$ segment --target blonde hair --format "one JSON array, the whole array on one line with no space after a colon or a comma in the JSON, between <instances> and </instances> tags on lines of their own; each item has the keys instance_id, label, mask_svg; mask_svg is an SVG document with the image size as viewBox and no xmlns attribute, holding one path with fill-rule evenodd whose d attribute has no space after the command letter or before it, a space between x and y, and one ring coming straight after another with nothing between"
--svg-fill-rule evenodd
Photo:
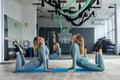
<instances>
[{"instance_id":1,"label":"blonde hair","mask_svg":"<svg viewBox=\"0 0 120 80\"><path fill-rule=\"evenodd\" d=\"M59 44L60 43L56 42L54 43L53 44L53 51L56 51L59 46Z\"/></svg>"},{"instance_id":2,"label":"blonde hair","mask_svg":"<svg viewBox=\"0 0 120 80\"><path fill-rule=\"evenodd\" d=\"M33 49L34 53L37 53L38 51L39 46L38 41L38 37L35 37L33 41Z\"/></svg>"},{"instance_id":3,"label":"blonde hair","mask_svg":"<svg viewBox=\"0 0 120 80\"><path fill-rule=\"evenodd\" d=\"M76 40L80 47L79 46L80 50L80 53L83 57L84 53L84 48L85 50L84 41L84 37L82 35L78 34L76 38Z\"/></svg>"}]
</instances>

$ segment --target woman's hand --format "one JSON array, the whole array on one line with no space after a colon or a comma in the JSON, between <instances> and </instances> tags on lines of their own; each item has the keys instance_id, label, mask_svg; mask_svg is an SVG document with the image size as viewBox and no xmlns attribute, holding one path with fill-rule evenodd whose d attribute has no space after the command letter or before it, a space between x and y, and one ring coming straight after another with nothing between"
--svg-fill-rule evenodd
<instances>
[{"instance_id":1,"label":"woman's hand","mask_svg":"<svg viewBox=\"0 0 120 80\"><path fill-rule=\"evenodd\" d=\"M71 68L69 68L68 72L74 72L74 70L71 66Z\"/></svg>"},{"instance_id":2,"label":"woman's hand","mask_svg":"<svg viewBox=\"0 0 120 80\"><path fill-rule=\"evenodd\" d=\"M68 72L74 72L74 69L70 69L72 70L68 70Z\"/></svg>"},{"instance_id":3,"label":"woman's hand","mask_svg":"<svg viewBox=\"0 0 120 80\"><path fill-rule=\"evenodd\" d=\"M41 45L45 45L45 41L44 38L40 38L39 42L40 44Z\"/></svg>"},{"instance_id":4,"label":"woman's hand","mask_svg":"<svg viewBox=\"0 0 120 80\"><path fill-rule=\"evenodd\" d=\"M51 72L51 70L49 69L47 69L46 72Z\"/></svg>"},{"instance_id":5,"label":"woman's hand","mask_svg":"<svg viewBox=\"0 0 120 80\"><path fill-rule=\"evenodd\" d=\"M43 45L45 45L45 42L43 41L40 43Z\"/></svg>"}]
</instances>

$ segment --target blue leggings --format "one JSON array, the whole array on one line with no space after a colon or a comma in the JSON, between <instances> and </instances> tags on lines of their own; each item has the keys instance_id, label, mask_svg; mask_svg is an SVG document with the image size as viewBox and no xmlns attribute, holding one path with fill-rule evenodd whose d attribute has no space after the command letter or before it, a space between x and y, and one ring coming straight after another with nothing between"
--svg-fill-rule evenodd
<instances>
[{"instance_id":1,"label":"blue leggings","mask_svg":"<svg viewBox=\"0 0 120 80\"><path fill-rule=\"evenodd\" d=\"M55 52L56 53L54 53L48 57L53 58L61 58L61 48L57 48Z\"/></svg>"},{"instance_id":2,"label":"blue leggings","mask_svg":"<svg viewBox=\"0 0 120 80\"><path fill-rule=\"evenodd\" d=\"M36 68L40 67L43 61L42 60L38 60L37 58L32 59L30 62L26 63L25 64L25 59L23 54L18 53L17 55L16 66L15 71L28 71L33 69Z\"/></svg>"},{"instance_id":3,"label":"blue leggings","mask_svg":"<svg viewBox=\"0 0 120 80\"><path fill-rule=\"evenodd\" d=\"M71 55L73 59L73 62L72 69L75 69L76 67L76 63L77 65L77 66L88 69L88 70L92 70L103 71L105 70L104 63L103 55L101 54L96 54L95 57L95 63L91 63L89 59L87 57L87 52L85 48L85 52L83 57L81 56L79 50L80 52L79 48L79 45L77 43L73 43L71 49Z\"/></svg>"},{"instance_id":4,"label":"blue leggings","mask_svg":"<svg viewBox=\"0 0 120 80\"><path fill-rule=\"evenodd\" d=\"M42 58L44 66L44 68L46 71L50 68L48 68L49 56L49 49L47 48L48 47L43 45L39 47L38 52L38 58Z\"/></svg>"},{"instance_id":5,"label":"blue leggings","mask_svg":"<svg viewBox=\"0 0 120 80\"><path fill-rule=\"evenodd\" d=\"M76 62L77 66L85 68L89 70L103 71L105 70L103 58L102 54L96 54L95 59L95 64L90 62L88 58L82 57L77 58Z\"/></svg>"}]
</instances>

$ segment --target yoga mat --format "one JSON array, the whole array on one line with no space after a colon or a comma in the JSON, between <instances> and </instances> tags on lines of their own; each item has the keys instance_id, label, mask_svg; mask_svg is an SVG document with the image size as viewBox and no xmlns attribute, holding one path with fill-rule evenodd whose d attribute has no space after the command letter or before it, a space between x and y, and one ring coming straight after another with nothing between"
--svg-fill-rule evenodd
<instances>
[{"instance_id":1,"label":"yoga mat","mask_svg":"<svg viewBox=\"0 0 120 80\"><path fill-rule=\"evenodd\" d=\"M51 58L48 60L69 60L73 58L71 58Z\"/></svg>"},{"instance_id":2,"label":"yoga mat","mask_svg":"<svg viewBox=\"0 0 120 80\"><path fill-rule=\"evenodd\" d=\"M42 68L35 68L35 69L28 71L18 71L14 73L20 73L25 72L29 73L38 72L44 72L46 71ZM51 72L68 72L68 69L70 68L55 68L51 69ZM92 70L88 70L83 68L78 68L73 72L100 72L98 71Z\"/></svg>"}]
</instances>

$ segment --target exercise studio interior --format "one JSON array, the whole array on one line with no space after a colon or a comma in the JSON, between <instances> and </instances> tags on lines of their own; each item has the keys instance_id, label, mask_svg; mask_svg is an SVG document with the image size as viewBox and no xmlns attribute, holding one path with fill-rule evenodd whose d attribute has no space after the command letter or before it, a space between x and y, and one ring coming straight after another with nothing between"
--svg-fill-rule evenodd
<instances>
[{"instance_id":1,"label":"exercise studio interior","mask_svg":"<svg viewBox=\"0 0 120 80\"><path fill-rule=\"evenodd\" d=\"M120 74L120 35L119 37L120 31L120 0L0 0L0 80L119 80Z\"/></svg>"}]
</instances>

